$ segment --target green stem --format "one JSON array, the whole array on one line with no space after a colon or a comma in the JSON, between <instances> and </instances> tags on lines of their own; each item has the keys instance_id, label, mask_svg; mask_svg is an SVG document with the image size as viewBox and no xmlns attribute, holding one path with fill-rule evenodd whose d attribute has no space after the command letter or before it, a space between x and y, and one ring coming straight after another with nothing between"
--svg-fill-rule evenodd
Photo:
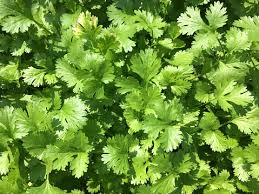
<instances>
[{"instance_id":1,"label":"green stem","mask_svg":"<svg viewBox=\"0 0 259 194\"><path fill-rule=\"evenodd\" d=\"M256 69L256 65L252 59L254 57L252 57L250 52L248 52L248 54L250 58L250 59L252 62L254 68Z\"/></svg>"},{"instance_id":2,"label":"green stem","mask_svg":"<svg viewBox=\"0 0 259 194\"><path fill-rule=\"evenodd\" d=\"M231 123L233 121L231 120L229 121L228 121L220 125L220 127L222 127Z\"/></svg>"},{"instance_id":3,"label":"green stem","mask_svg":"<svg viewBox=\"0 0 259 194\"><path fill-rule=\"evenodd\" d=\"M224 56L225 58L226 54L225 56L225 50L220 40L219 39L218 37L217 39L218 43L219 43Z\"/></svg>"},{"instance_id":4,"label":"green stem","mask_svg":"<svg viewBox=\"0 0 259 194\"><path fill-rule=\"evenodd\" d=\"M41 28L47 32L48 34L52 34L52 32L48 30L45 26L36 21L34 18L30 18L31 20Z\"/></svg>"},{"instance_id":5,"label":"green stem","mask_svg":"<svg viewBox=\"0 0 259 194\"><path fill-rule=\"evenodd\" d=\"M8 145L7 148L9 154L10 160L11 162L15 160L14 159L12 151Z\"/></svg>"}]
</instances>

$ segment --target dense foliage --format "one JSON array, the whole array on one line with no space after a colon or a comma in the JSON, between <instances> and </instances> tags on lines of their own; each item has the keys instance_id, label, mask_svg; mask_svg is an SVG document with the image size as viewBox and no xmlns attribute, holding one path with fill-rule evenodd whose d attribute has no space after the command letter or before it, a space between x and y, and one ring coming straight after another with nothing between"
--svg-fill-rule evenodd
<instances>
[{"instance_id":1,"label":"dense foliage","mask_svg":"<svg viewBox=\"0 0 259 194\"><path fill-rule=\"evenodd\" d=\"M0 194L55 194L68 193L77 194L90 193L121 194L134 193L138 194L201 193L210 194L259 193L259 0L224 0L220 1L200 0L31 0L0 0L0 143Z\"/></svg>"}]
</instances>

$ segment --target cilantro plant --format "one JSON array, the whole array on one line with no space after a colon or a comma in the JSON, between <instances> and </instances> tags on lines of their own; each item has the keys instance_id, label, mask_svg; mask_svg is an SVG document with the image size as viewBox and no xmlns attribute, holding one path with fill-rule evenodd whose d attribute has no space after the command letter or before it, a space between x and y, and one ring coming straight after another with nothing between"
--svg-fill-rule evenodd
<instances>
[{"instance_id":1,"label":"cilantro plant","mask_svg":"<svg viewBox=\"0 0 259 194\"><path fill-rule=\"evenodd\" d=\"M210 194L259 193L259 23L259 0L244 0L240 1L228 0L215 1L209 0L159 0L37 0L0 0L0 151L0 194L62 194L66 193L77 194L89 193L118 194L132 193L137 194L182 194L201 193Z\"/></svg>"}]
</instances>

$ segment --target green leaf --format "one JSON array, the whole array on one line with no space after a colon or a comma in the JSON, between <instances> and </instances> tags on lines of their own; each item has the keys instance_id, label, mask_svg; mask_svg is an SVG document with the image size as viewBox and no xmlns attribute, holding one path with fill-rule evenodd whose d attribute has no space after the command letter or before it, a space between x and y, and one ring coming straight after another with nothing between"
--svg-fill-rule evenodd
<instances>
[{"instance_id":1,"label":"green leaf","mask_svg":"<svg viewBox=\"0 0 259 194\"><path fill-rule=\"evenodd\" d=\"M232 120L231 122L236 125L237 125L239 130L244 133L246 134L257 133L259 129L259 119L258 121L259 115L259 109L257 108L254 109L248 112L247 113L245 116L238 117Z\"/></svg>"},{"instance_id":2,"label":"green leaf","mask_svg":"<svg viewBox=\"0 0 259 194\"><path fill-rule=\"evenodd\" d=\"M65 150L61 147L62 143L64 144L68 142L65 142L60 141L57 143L61 144L59 146L55 145L47 145L45 150L44 151L42 156L40 156L42 160L46 160L46 162L48 162L50 161L52 165L52 169L50 170L62 170L64 171L68 165L68 164L72 162L74 158L72 157L77 154L79 153L75 153L75 149L72 153L70 150Z\"/></svg>"},{"instance_id":3,"label":"green leaf","mask_svg":"<svg viewBox=\"0 0 259 194\"><path fill-rule=\"evenodd\" d=\"M160 40L159 39L158 44L168 49L173 50L179 48L181 48L185 46L185 43L182 41L178 39L174 40L173 40L169 38L164 38L166 39Z\"/></svg>"},{"instance_id":4,"label":"green leaf","mask_svg":"<svg viewBox=\"0 0 259 194\"><path fill-rule=\"evenodd\" d=\"M198 119L198 117L200 113L200 111L195 111L193 112L188 112L183 115L183 118L182 125L191 125L195 124L195 126L196 126Z\"/></svg>"},{"instance_id":5,"label":"green leaf","mask_svg":"<svg viewBox=\"0 0 259 194\"><path fill-rule=\"evenodd\" d=\"M147 173L148 164L150 164L147 161L149 157L148 151L147 153L146 150L142 149L138 147L136 149L137 154L136 157L132 158L132 164L134 168L135 174L132 179L130 183L135 185L138 184L144 184L148 182L149 177Z\"/></svg>"},{"instance_id":6,"label":"green leaf","mask_svg":"<svg viewBox=\"0 0 259 194\"><path fill-rule=\"evenodd\" d=\"M100 80L105 84L107 84L113 81L115 77L114 72L114 70L111 64L109 63L104 63L102 64L98 67L98 68L96 72L97 75L101 77L98 77L102 79Z\"/></svg>"},{"instance_id":7,"label":"green leaf","mask_svg":"<svg viewBox=\"0 0 259 194\"><path fill-rule=\"evenodd\" d=\"M238 148L233 149L232 153L231 151L233 165L235 177L236 175L240 181L244 182L248 181L250 176L247 169L244 167L246 167L245 162L243 158L243 153L244 155L243 149L240 147L236 147Z\"/></svg>"},{"instance_id":8,"label":"green leaf","mask_svg":"<svg viewBox=\"0 0 259 194\"><path fill-rule=\"evenodd\" d=\"M134 110L139 111L143 110L147 112L148 113L150 109L153 110L153 109L156 104L160 104L163 99L163 95L162 97L160 88L153 86L145 88L144 88L141 90L134 90L126 96L126 101L122 106L125 108L130 108Z\"/></svg>"},{"instance_id":9,"label":"green leaf","mask_svg":"<svg viewBox=\"0 0 259 194\"><path fill-rule=\"evenodd\" d=\"M211 112L205 112L201 120L200 121L199 126L201 129L208 130L216 130L220 128L220 123L217 117Z\"/></svg>"},{"instance_id":10,"label":"green leaf","mask_svg":"<svg viewBox=\"0 0 259 194\"><path fill-rule=\"evenodd\" d=\"M199 178L204 177L208 178L209 176L210 178L211 170L210 165L208 164L209 163L196 157L197 158L198 166L199 166L198 169L197 177Z\"/></svg>"},{"instance_id":11,"label":"green leaf","mask_svg":"<svg viewBox=\"0 0 259 194\"><path fill-rule=\"evenodd\" d=\"M9 171L10 166L9 153L8 151L4 151L6 152L1 152L0 155L0 175L4 175L8 173Z\"/></svg>"},{"instance_id":12,"label":"green leaf","mask_svg":"<svg viewBox=\"0 0 259 194\"><path fill-rule=\"evenodd\" d=\"M0 3L0 24L1 24L3 28L2 29L8 33L12 33L24 32L28 31L29 27L32 25L36 25L36 24L30 17L27 12L29 10L20 5L22 5L23 4L18 4L13 0L1 0Z\"/></svg>"},{"instance_id":13,"label":"green leaf","mask_svg":"<svg viewBox=\"0 0 259 194\"><path fill-rule=\"evenodd\" d=\"M221 82L224 80L228 81L235 80L244 80L249 70L249 65L246 63L237 61L235 62L228 63L224 63L220 61L218 67L215 71L212 71L209 73L207 75L212 82Z\"/></svg>"},{"instance_id":14,"label":"green leaf","mask_svg":"<svg viewBox=\"0 0 259 194\"><path fill-rule=\"evenodd\" d=\"M160 139L159 140L166 152L170 152L178 148L178 147L182 141L183 137L182 133L180 129L180 127L176 126L172 127L170 127L166 128L164 133L162 134Z\"/></svg>"},{"instance_id":15,"label":"green leaf","mask_svg":"<svg viewBox=\"0 0 259 194\"><path fill-rule=\"evenodd\" d=\"M177 171L180 173L184 174L188 173L194 169L196 168L196 164L193 162L191 157L190 154L184 154L182 157L181 162L180 160L179 165L176 170ZM176 157L178 156L180 155L176 155Z\"/></svg>"},{"instance_id":16,"label":"green leaf","mask_svg":"<svg viewBox=\"0 0 259 194\"><path fill-rule=\"evenodd\" d=\"M116 194L123 193L156 194L182 194L201 193L210 194L259 193L259 113L258 109L259 99L259 43L259 18L256 13L259 0L245 0L241 2L228 1L196 0L175 1L169 0L73 0L0 0L0 162L0 194L43 193L69 193L73 194L92 193Z\"/></svg>"},{"instance_id":17,"label":"green leaf","mask_svg":"<svg viewBox=\"0 0 259 194\"><path fill-rule=\"evenodd\" d=\"M32 187L27 190L26 193L31 194L40 194L38 193L45 194L65 194L66 192L58 188L53 186L50 184L48 178L41 186L37 187Z\"/></svg>"},{"instance_id":18,"label":"green leaf","mask_svg":"<svg viewBox=\"0 0 259 194\"><path fill-rule=\"evenodd\" d=\"M159 102L155 103L153 107L152 107L155 112L155 116L163 121L170 123L170 122L175 121L181 121L183 118L183 106L180 101L179 99L175 98L169 101Z\"/></svg>"},{"instance_id":19,"label":"green leaf","mask_svg":"<svg viewBox=\"0 0 259 194\"><path fill-rule=\"evenodd\" d=\"M214 93L212 91L212 87L208 83L199 81L196 85L196 90L195 99L196 99L201 102L206 103L210 102L214 103L215 97L214 98Z\"/></svg>"},{"instance_id":20,"label":"green leaf","mask_svg":"<svg viewBox=\"0 0 259 194\"><path fill-rule=\"evenodd\" d=\"M132 20L132 19L131 15L128 15L126 14L122 11L118 9L112 4L113 5L110 5L107 9L107 14L110 21L115 25L122 25L124 23L131 22Z\"/></svg>"},{"instance_id":21,"label":"green leaf","mask_svg":"<svg viewBox=\"0 0 259 194\"><path fill-rule=\"evenodd\" d=\"M72 174L77 178L79 178L84 175L82 174L87 171L88 163L89 165L89 160L88 153L81 153L79 154L78 154L76 158L71 162L71 166L70 168L73 172Z\"/></svg>"},{"instance_id":22,"label":"green leaf","mask_svg":"<svg viewBox=\"0 0 259 194\"><path fill-rule=\"evenodd\" d=\"M161 178L163 173L169 172L172 168L172 163L170 157L169 159L169 154L158 154L154 156L153 157L152 161L148 167L148 174L151 183L155 183Z\"/></svg>"},{"instance_id":23,"label":"green leaf","mask_svg":"<svg viewBox=\"0 0 259 194\"><path fill-rule=\"evenodd\" d=\"M116 80L116 84L114 84L118 87L119 87L118 91L120 94L124 94L134 91L136 89L140 89L140 86L138 80L136 80L136 79L132 77L127 77L129 78L123 78Z\"/></svg>"},{"instance_id":24,"label":"green leaf","mask_svg":"<svg viewBox=\"0 0 259 194\"><path fill-rule=\"evenodd\" d=\"M146 118L142 124L144 124L140 127L144 130L144 132L148 134L150 139L154 140L158 138L160 132L161 134L162 130L168 127L168 122L162 121L159 119L157 119L153 117L149 117L147 118Z\"/></svg>"},{"instance_id":25,"label":"green leaf","mask_svg":"<svg viewBox=\"0 0 259 194\"><path fill-rule=\"evenodd\" d=\"M18 64L12 64L2 67L0 67L0 78L6 80L10 82L19 80L20 76L20 74L18 68Z\"/></svg>"},{"instance_id":26,"label":"green leaf","mask_svg":"<svg viewBox=\"0 0 259 194\"><path fill-rule=\"evenodd\" d=\"M181 30L180 30L182 34L192 35L196 32L200 30L202 30L206 28L206 25L202 19L200 15L200 10L197 8L191 7L187 7L186 12L181 14L180 17L179 16L177 20L179 27L180 25Z\"/></svg>"},{"instance_id":27,"label":"green leaf","mask_svg":"<svg viewBox=\"0 0 259 194\"><path fill-rule=\"evenodd\" d=\"M73 26L76 22L79 16L80 12L80 10L77 10L76 12L72 14L66 13L62 15L60 21L61 19L62 27L63 29L67 29Z\"/></svg>"},{"instance_id":28,"label":"green leaf","mask_svg":"<svg viewBox=\"0 0 259 194\"><path fill-rule=\"evenodd\" d=\"M210 184L205 188L204 193L208 194L215 193L235 193L236 191L236 189L232 180L228 180L230 176L229 172L226 170L224 170L222 171L210 181Z\"/></svg>"},{"instance_id":29,"label":"green leaf","mask_svg":"<svg viewBox=\"0 0 259 194\"><path fill-rule=\"evenodd\" d=\"M61 123L61 124L64 128L65 129L78 129L82 127L86 124L86 120L87 120L85 116L86 116L88 108L80 98L76 96L72 97L71 97L64 100L64 103L61 109L56 113L55 118L57 118Z\"/></svg>"},{"instance_id":30,"label":"green leaf","mask_svg":"<svg viewBox=\"0 0 259 194\"><path fill-rule=\"evenodd\" d=\"M204 140L206 144L210 145L210 146L213 151L222 152L223 152L230 148L237 146L237 141L234 139L226 137L222 132L218 130L220 127L220 123L217 117L211 112L206 112L202 118L200 122L199 127L203 129L200 136Z\"/></svg>"},{"instance_id":31,"label":"green leaf","mask_svg":"<svg viewBox=\"0 0 259 194\"><path fill-rule=\"evenodd\" d=\"M69 52L64 58L59 60L56 66L56 70L58 77L59 77L68 84L68 87L74 87L74 92L78 93L81 92L89 92L89 90L94 90L90 93L98 93L98 89L102 89L102 84L107 84L113 81L114 77L114 69L111 63L105 60L105 59L100 53L94 52L88 51L90 50L85 51L83 47L83 42L78 40L74 40L70 46Z\"/></svg>"},{"instance_id":32,"label":"green leaf","mask_svg":"<svg viewBox=\"0 0 259 194\"><path fill-rule=\"evenodd\" d=\"M23 141L23 145L24 147L31 155L40 159L42 159L43 154L47 146L48 145L52 144L55 142L56 138L54 135L48 132L38 132L36 133L31 133L24 138Z\"/></svg>"},{"instance_id":33,"label":"green leaf","mask_svg":"<svg viewBox=\"0 0 259 194\"><path fill-rule=\"evenodd\" d=\"M61 59L60 58L57 64L61 66L62 65L66 65L66 61L67 62L69 66L74 67L79 69L80 68L84 69L88 68L88 63L86 60L87 51L84 50L84 46L82 41L79 40L81 39L73 39L70 44L68 49L68 53L65 55L63 60ZM103 60L103 58L99 59L102 60ZM90 60L90 64L92 64L91 62ZM59 64L60 63L62 64Z\"/></svg>"},{"instance_id":34,"label":"green leaf","mask_svg":"<svg viewBox=\"0 0 259 194\"><path fill-rule=\"evenodd\" d=\"M258 180L257 181L259 180L259 163L258 162L256 163L251 165L251 172L250 172L252 177Z\"/></svg>"},{"instance_id":35,"label":"green leaf","mask_svg":"<svg viewBox=\"0 0 259 194\"><path fill-rule=\"evenodd\" d=\"M126 103L125 103L122 105L126 108L127 107L137 111L139 111L146 107L143 107L143 105L144 105L142 93L140 90L134 90L126 96Z\"/></svg>"},{"instance_id":36,"label":"green leaf","mask_svg":"<svg viewBox=\"0 0 259 194\"><path fill-rule=\"evenodd\" d=\"M100 184L97 183L99 182L94 181L91 179L87 181L87 191L92 194L94 193L98 193L100 190Z\"/></svg>"},{"instance_id":37,"label":"green leaf","mask_svg":"<svg viewBox=\"0 0 259 194\"><path fill-rule=\"evenodd\" d=\"M136 193L137 194L144 194L152 192L151 191L150 186L145 185L141 185L137 188Z\"/></svg>"},{"instance_id":38,"label":"green leaf","mask_svg":"<svg viewBox=\"0 0 259 194\"><path fill-rule=\"evenodd\" d=\"M218 130L214 131L203 130L201 134L202 139L204 140L206 144L210 145L211 149L214 151L219 152L223 152L230 148L236 147L237 146L237 142L236 140L231 138L227 138L223 133Z\"/></svg>"},{"instance_id":39,"label":"green leaf","mask_svg":"<svg viewBox=\"0 0 259 194\"><path fill-rule=\"evenodd\" d=\"M12 48L15 50L11 53L13 56L21 56L25 53L29 53L31 52L31 48L29 47L28 46L27 42L25 41L24 41L19 44L18 42L18 46L16 42L15 47L16 48Z\"/></svg>"},{"instance_id":40,"label":"green leaf","mask_svg":"<svg viewBox=\"0 0 259 194\"><path fill-rule=\"evenodd\" d=\"M180 28L177 24L177 22L171 22L169 26L168 27L167 31L171 39L172 38L173 40L177 38L181 35Z\"/></svg>"},{"instance_id":41,"label":"green leaf","mask_svg":"<svg viewBox=\"0 0 259 194\"><path fill-rule=\"evenodd\" d=\"M45 75L45 71L42 69L37 69L33 67L29 67L28 69L24 70L24 75L23 73L24 80L27 84L32 85L36 87L38 87L42 85L43 85L43 79Z\"/></svg>"},{"instance_id":42,"label":"green leaf","mask_svg":"<svg viewBox=\"0 0 259 194\"><path fill-rule=\"evenodd\" d=\"M219 28L225 25L227 20L226 12L226 8L223 7L223 3L217 1L213 3L215 4L211 4L209 8L206 12L206 17L209 23L209 24L214 30Z\"/></svg>"},{"instance_id":43,"label":"green leaf","mask_svg":"<svg viewBox=\"0 0 259 194\"><path fill-rule=\"evenodd\" d=\"M153 38L158 38L163 35L163 31L162 29L167 25L165 24L167 23L163 22L162 18L161 18L157 16L153 16L152 13L151 13L147 11L143 11L137 10L133 12L136 14L135 19L137 23L137 26L138 30L142 30L143 29L147 31Z\"/></svg>"},{"instance_id":44,"label":"green leaf","mask_svg":"<svg viewBox=\"0 0 259 194\"><path fill-rule=\"evenodd\" d=\"M217 1L209 7L206 12L206 18L209 22L209 26L203 21L200 15L200 11L198 8L188 7L187 8L186 12L181 14L179 18L177 20L179 25L181 29L181 33L183 34L192 35L196 32L199 31L203 31L208 32L211 28L211 30L215 30L225 25L227 20L226 12L226 8L223 8L223 4Z\"/></svg>"},{"instance_id":45,"label":"green leaf","mask_svg":"<svg viewBox=\"0 0 259 194\"><path fill-rule=\"evenodd\" d=\"M116 174L127 174L127 173L129 169L128 154L130 145L130 141L129 136L116 135L113 137L108 139L107 142L107 147L106 145L103 149L102 160L106 165L107 163L108 168L112 169Z\"/></svg>"},{"instance_id":46,"label":"green leaf","mask_svg":"<svg viewBox=\"0 0 259 194\"><path fill-rule=\"evenodd\" d=\"M20 139L27 135L29 131L29 129L27 128L20 128L20 127L16 125L18 121L17 117L17 113L15 109L13 107L9 107L7 106L5 107L0 109L0 131L1 137L0 135L1 143L6 144L4 143L10 142L15 139Z\"/></svg>"},{"instance_id":47,"label":"green leaf","mask_svg":"<svg viewBox=\"0 0 259 194\"><path fill-rule=\"evenodd\" d=\"M239 20L235 21L234 25L241 28L248 29L257 29L255 28L254 28L258 22L259 18L258 16L251 17L249 16L243 16L245 17L241 17Z\"/></svg>"},{"instance_id":48,"label":"green leaf","mask_svg":"<svg viewBox=\"0 0 259 194\"><path fill-rule=\"evenodd\" d=\"M100 29L100 27L98 25L98 18L92 15L91 14L89 11L84 11L86 12L81 12L78 17L77 21L73 28L74 35L78 37L85 36L90 36L95 33L97 33Z\"/></svg>"},{"instance_id":49,"label":"green leaf","mask_svg":"<svg viewBox=\"0 0 259 194\"><path fill-rule=\"evenodd\" d=\"M192 43L192 47L195 49L199 49L203 50L216 48L216 47L220 46L219 41L218 41L220 38L221 37L219 33L218 32L214 32L210 31L209 32L203 33L200 32L195 35L194 37L194 41Z\"/></svg>"},{"instance_id":50,"label":"green leaf","mask_svg":"<svg viewBox=\"0 0 259 194\"><path fill-rule=\"evenodd\" d=\"M61 78L61 80L67 83L68 87L74 87L73 91L76 93L82 92L84 89L84 74L81 70L81 72L73 68L72 66L67 60L61 59L60 61L59 59L56 65L56 71L57 77Z\"/></svg>"},{"instance_id":51,"label":"green leaf","mask_svg":"<svg viewBox=\"0 0 259 194\"><path fill-rule=\"evenodd\" d=\"M219 46L219 44L220 34L215 31L216 29L221 27L226 24L227 19L226 12L226 8L223 8L223 4L217 1L209 7L206 12L206 20L207 18L209 24L207 25L203 20L200 15L200 11L198 8L188 7L187 8L186 12L181 14L179 18L177 20L179 25L181 29L181 34L193 35L196 31L197 33L194 38L195 40L192 42L193 48L198 49L203 49L203 50L207 49L211 49Z\"/></svg>"},{"instance_id":52,"label":"green leaf","mask_svg":"<svg viewBox=\"0 0 259 194\"><path fill-rule=\"evenodd\" d=\"M85 134L81 132L77 132L76 134L71 137L71 133L63 139L65 140L59 140L54 144L56 145L47 145L47 149L43 152L43 160L52 162L52 169L62 170L66 170L65 169L69 162L70 164L70 171L71 169L73 175L77 178L79 178L83 176L84 172L87 172L89 161L89 154L92 150L93 148L89 143L88 139L85 135Z\"/></svg>"},{"instance_id":53,"label":"green leaf","mask_svg":"<svg viewBox=\"0 0 259 194\"><path fill-rule=\"evenodd\" d=\"M136 73L146 82L147 82L153 78L158 72L161 65L161 61L159 57L158 59L157 53L153 50L151 49L147 49L144 51L140 51L140 53L132 57L131 60L132 65L131 67L132 71Z\"/></svg>"},{"instance_id":54,"label":"green leaf","mask_svg":"<svg viewBox=\"0 0 259 194\"><path fill-rule=\"evenodd\" d=\"M246 31L242 31L237 28L232 27L227 33L226 36L226 45L229 50L233 52L237 51L248 50L249 50L250 46L251 46L251 42L249 40L248 33ZM238 38L238 42L236 41Z\"/></svg>"},{"instance_id":55,"label":"green leaf","mask_svg":"<svg viewBox=\"0 0 259 194\"><path fill-rule=\"evenodd\" d=\"M234 25L237 27L243 28L248 34L248 37L250 41L259 41L258 35L259 29L258 25L259 23L259 17L257 16L252 17L250 16L243 16L238 20L234 22Z\"/></svg>"},{"instance_id":56,"label":"green leaf","mask_svg":"<svg viewBox=\"0 0 259 194\"><path fill-rule=\"evenodd\" d=\"M192 85L190 81L194 79L195 78L192 66L181 66L177 67L171 66L166 66L166 67L162 69L158 75L154 78L154 81L163 88L165 89L168 86L170 86L173 93L179 96L187 93L189 89L190 89Z\"/></svg>"},{"instance_id":57,"label":"green leaf","mask_svg":"<svg viewBox=\"0 0 259 194\"><path fill-rule=\"evenodd\" d=\"M215 82L216 87L215 94L216 99L219 105L223 110L227 111L232 108L232 104L231 106L230 102L244 107L251 103L252 103L253 99L249 91L247 91L246 87L237 84L237 82L233 81L228 82L228 81L223 80L216 83Z\"/></svg>"},{"instance_id":58,"label":"green leaf","mask_svg":"<svg viewBox=\"0 0 259 194\"><path fill-rule=\"evenodd\" d=\"M169 194L175 190L176 188L175 182L177 177L176 175L172 174L170 175L169 175L159 180L156 184L152 186L151 191L154 194Z\"/></svg>"},{"instance_id":59,"label":"green leaf","mask_svg":"<svg viewBox=\"0 0 259 194\"><path fill-rule=\"evenodd\" d=\"M257 135L253 135L251 136L254 144L258 146L259 146L259 134L255 134Z\"/></svg>"},{"instance_id":60,"label":"green leaf","mask_svg":"<svg viewBox=\"0 0 259 194\"><path fill-rule=\"evenodd\" d=\"M84 192L76 189L75 189L71 191L71 194L84 194Z\"/></svg>"},{"instance_id":61,"label":"green leaf","mask_svg":"<svg viewBox=\"0 0 259 194\"><path fill-rule=\"evenodd\" d=\"M41 104L42 103L33 102L28 104L26 108L27 111L24 111L20 109L18 109L15 116L17 121L17 128L22 131L32 132L35 131L45 131L52 130L51 122L51 118L47 111L46 107Z\"/></svg>"},{"instance_id":62,"label":"green leaf","mask_svg":"<svg viewBox=\"0 0 259 194\"><path fill-rule=\"evenodd\" d=\"M21 193L23 192L23 189L20 183L23 181L22 177L20 175L19 171L16 166L16 168L10 168L10 172L6 176L2 176L0 182L0 190L1 192L6 194Z\"/></svg>"},{"instance_id":63,"label":"green leaf","mask_svg":"<svg viewBox=\"0 0 259 194\"><path fill-rule=\"evenodd\" d=\"M46 5L48 6L41 6L43 5L39 2L36 2L32 4L31 9L31 14L33 18L33 20L37 25L37 30L38 28L37 35L40 36L46 36L51 34L55 31L56 33L56 30L51 20L48 19L48 13L50 12L54 12L55 10L52 4L50 3Z\"/></svg>"},{"instance_id":64,"label":"green leaf","mask_svg":"<svg viewBox=\"0 0 259 194\"><path fill-rule=\"evenodd\" d=\"M175 53L173 60L171 63L174 65L179 66L187 66L192 64L194 57L193 53L192 53L188 51L179 51Z\"/></svg>"},{"instance_id":65,"label":"green leaf","mask_svg":"<svg viewBox=\"0 0 259 194\"><path fill-rule=\"evenodd\" d=\"M23 70L23 72L24 82L28 84L29 85L33 85L34 87L38 87L43 85L44 81L44 78L46 73L44 69L37 69L33 67L29 67L28 69Z\"/></svg>"},{"instance_id":66,"label":"green leaf","mask_svg":"<svg viewBox=\"0 0 259 194\"><path fill-rule=\"evenodd\" d=\"M64 57L68 62L75 65L75 67L77 67L81 69L89 70L94 69L98 69L100 65L101 65L105 62L105 58L99 53L88 51L90 50L85 51L84 48L83 43L78 41L73 41L69 48L69 50L68 54Z\"/></svg>"},{"instance_id":67,"label":"green leaf","mask_svg":"<svg viewBox=\"0 0 259 194\"><path fill-rule=\"evenodd\" d=\"M123 49L127 54L127 52L131 52L136 45L135 41L132 40L132 39L134 35L137 31L137 28L135 26L131 26L123 24L121 25L113 28L110 30L116 34L116 39L119 43L119 48L121 48L116 51L121 52L122 47Z\"/></svg>"}]
</instances>

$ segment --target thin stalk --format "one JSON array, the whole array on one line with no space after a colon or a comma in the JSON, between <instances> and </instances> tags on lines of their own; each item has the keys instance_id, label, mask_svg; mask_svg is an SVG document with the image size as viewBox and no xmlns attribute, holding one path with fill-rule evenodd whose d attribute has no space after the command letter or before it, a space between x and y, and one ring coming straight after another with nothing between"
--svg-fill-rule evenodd
<instances>
[{"instance_id":1,"label":"thin stalk","mask_svg":"<svg viewBox=\"0 0 259 194\"><path fill-rule=\"evenodd\" d=\"M218 37L217 39L218 43L219 43L224 56L225 57L226 57L225 50L220 40L219 39Z\"/></svg>"}]
</instances>

